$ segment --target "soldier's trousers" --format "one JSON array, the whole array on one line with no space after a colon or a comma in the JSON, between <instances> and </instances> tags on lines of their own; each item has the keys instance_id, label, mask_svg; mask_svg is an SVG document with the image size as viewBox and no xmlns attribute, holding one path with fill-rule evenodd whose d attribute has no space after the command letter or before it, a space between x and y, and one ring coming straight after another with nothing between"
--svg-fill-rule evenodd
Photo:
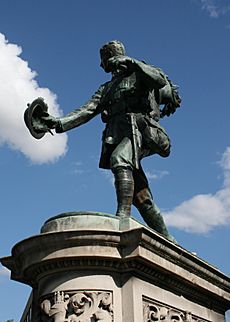
<instances>
[{"instance_id":1,"label":"soldier's trousers","mask_svg":"<svg viewBox=\"0 0 230 322\"><path fill-rule=\"evenodd\" d=\"M116 147L111 156L110 161L110 165L115 177L115 185L116 189L118 206L116 216L126 217L130 216L132 203L137 208L148 226L164 235L166 238L170 239L171 237L168 232L163 219L157 206L154 202L145 173L140 165L139 169L135 169L133 163L133 154L132 143L129 138L125 137L120 144Z\"/></svg>"},{"instance_id":2,"label":"soldier's trousers","mask_svg":"<svg viewBox=\"0 0 230 322\"><path fill-rule=\"evenodd\" d=\"M132 172L130 180L133 180L133 192L131 192L132 196L132 203L140 210L145 207L146 208L151 205L155 207L155 210L159 212L158 208L153 201L153 199L146 176L140 164L140 166L138 170L134 168L133 161L133 151L132 144L131 140L126 136L121 142L115 149L112 154L110 160L110 165L111 169L115 176L115 184L116 182L116 173L123 171L120 169L126 169ZM124 171L120 176L119 180L122 180L122 175L124 178ZM124 180L128 180L127 176L126 174Z\"/></svg>"}]
</instances>

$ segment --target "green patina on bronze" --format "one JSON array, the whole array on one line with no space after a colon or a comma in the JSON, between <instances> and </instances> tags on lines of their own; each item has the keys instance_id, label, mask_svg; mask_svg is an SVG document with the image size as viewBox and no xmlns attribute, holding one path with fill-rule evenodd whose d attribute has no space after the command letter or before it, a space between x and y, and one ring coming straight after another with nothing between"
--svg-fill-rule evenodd
<instances>
[{"instance_id":1,"label":"green patina on bronze","mask_svg":"<svg viewBox=\"0 0 230 322\"><path fill-rule=\"evenodd\" d=\"M38 139L55 128L56 133L61 133L77 127L89 121L99 114L105 125L102 141L102 147L99 167L112 170L115 178L115 185L118 205L116 215L120 217L129 217L132 204L137 208L148 226L160 233L169 239L174 240L169 234L159 209L154 202L147 179L141 166L141 160L146 157L155 154L165 157L169 156L171 147L170 140L165 130L159 122L162 117L172 115L180 105L181 101L177 88L160 68L150 65L126 55L124 45L116 40L105 44L100 50L101 66L105 72L112 74L112 79L99 87L99 88L87 103L61 118L56 118L48 114L42 103L43 108L34 108L34 101L28 108L25 113L26 124L33 136ZM40 112L35 115L34 110Z\"/></svg>"}]
</instances>

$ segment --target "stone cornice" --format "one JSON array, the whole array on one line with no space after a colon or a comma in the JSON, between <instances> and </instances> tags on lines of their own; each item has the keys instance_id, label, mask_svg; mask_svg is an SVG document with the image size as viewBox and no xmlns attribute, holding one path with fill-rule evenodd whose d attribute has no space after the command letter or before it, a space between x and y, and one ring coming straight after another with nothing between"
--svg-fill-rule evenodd
<instances>
[{"instance_id":1,"label":"stone cornice","mask_svg":"<svg viewBox=\"0 0 230 322\"><path fill-rule=\"evenodd\" d=\"M78 270L84 272L89 271L93 271L97 274L103 274L105 271L113 276L113 273L118 273L122 275L124 280L130 276L135 276L154 284L161 288L168 290L195 302L208 308L211 308L217 312L224 313L229 307L229 300L220 297L218 294L212 293L198 287L191 282L185 281L179 276L169 274L169 273L151 265L146 264L146 262L137 257L122 260L118 260L105 258L86 257L88 258L61 258L63 259L45 261L40 265L34 265L27 269L25 275L30 276L31 280L30 283L34 288L37 284L36 279L60 272L65 272Z\"/></svg>"},{"instance_id":2,"label":"stone cornice","mask_svg":"<svg viewBox=\"0 0 230 322\"><path fill-rule=\"evenodd\" d=\"M69 271L94 271L98 274L108 272L121 274L123 277L133 275L150 282L160 287L178 294L219 312L223 312L230 307L230 279L214 267L190 253L181 247L172 243L153 231L141 225L129 229L124 225L126 230L112 230L84 229L46 232L26 239L15 245L12 250L12 255L1 259L2 264L10 269L12 279L28 284L36 288L40 279L48 275Z\"/></svg>"}]
</instances>

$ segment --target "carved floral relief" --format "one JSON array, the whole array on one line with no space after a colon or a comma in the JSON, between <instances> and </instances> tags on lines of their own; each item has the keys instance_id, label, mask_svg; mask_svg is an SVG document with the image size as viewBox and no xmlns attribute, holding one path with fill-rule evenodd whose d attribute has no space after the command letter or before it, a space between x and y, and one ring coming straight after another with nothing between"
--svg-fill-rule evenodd
<instances>
[{"instance_id":1,"label":"carved floral relief","mask_svg":"<svg viewBox=\"0 0 230 322\"><path fill-rule=\"evenodd\" d=\"M198 317L197 317L190 312L185 311L181 311L158 302L153 301L149 301L145 299L143 301L143 317L144 317L143 321L146 322L210 322L210 321L202 319Z\"/></svg>"},{"instance_id":2,"label":"carved floral relief","mask_svg":"<svg viewBox=\"0 0 230 322\"><path fill-rule=\"evenodd\" d=\"M44 322L113 322L112 292L92 291L80 291L76 292L55 292L51 298L44 299L41 304L42 318Z\"/></svg>"}]
</instances>

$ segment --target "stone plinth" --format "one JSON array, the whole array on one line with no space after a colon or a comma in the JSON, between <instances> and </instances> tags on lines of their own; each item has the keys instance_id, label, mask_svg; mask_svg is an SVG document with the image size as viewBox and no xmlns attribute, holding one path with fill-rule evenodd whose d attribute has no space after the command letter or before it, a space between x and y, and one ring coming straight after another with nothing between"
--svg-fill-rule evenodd
<instances>
[{"instance_id":1,"label":"stone plinth","mask_svg":"<svg viewBox=\"0 0 230 322\"><path fill-rule=\"evenodd\" d=\"M13 247L11 256L0 259L2 264L11 270L11 279L30 285L33 289L30 310L21 321L36 322L44 321L67 322L135 322L167 321L200 322L220 322L225 321L224 313L230 308L230 279L214 267L179 246L172 243L153 231L131 218L125 219L120 219L113 216L99 213L65 213L50 219L43 226L39 235L31 237L20 242Z\"/></svg>"}]
</instances>

